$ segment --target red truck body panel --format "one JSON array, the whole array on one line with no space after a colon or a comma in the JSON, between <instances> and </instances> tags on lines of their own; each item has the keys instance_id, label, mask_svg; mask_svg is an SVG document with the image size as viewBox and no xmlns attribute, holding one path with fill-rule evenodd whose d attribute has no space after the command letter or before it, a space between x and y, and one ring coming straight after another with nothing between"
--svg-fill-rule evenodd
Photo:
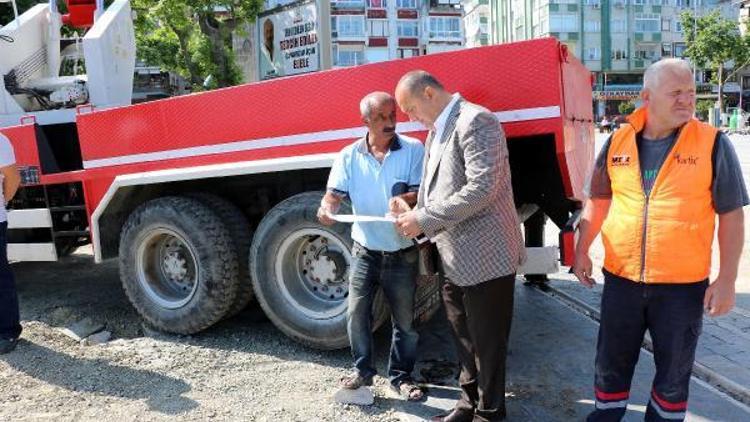
<instances>
[{"instance_id":1,"label":"red truck body panel","mask_svg":"<svg viewBox=\"0 0 750 422\"><path fill-rule=\"evenodd\" d=\"M583 183L594 153L590 72L555 39L549 38L438 54L289 77L118 108L78 114L77 122L83 170L40 176L41 184L83 180L89 217L95 210L117 176L159 170L336 152L365 132L358 111L362 96L373 91L392 92L401 76L410 70L423 69L435 75L450 92L457 92L470 101L479 104L498 114L508 138L554 134L558 161L567 198L582 200ZM33 124L1 129L14 144L19 165L40 166ZM398 112L399 131L424 139L427 130Z\"/></svg>"}]
</instances>

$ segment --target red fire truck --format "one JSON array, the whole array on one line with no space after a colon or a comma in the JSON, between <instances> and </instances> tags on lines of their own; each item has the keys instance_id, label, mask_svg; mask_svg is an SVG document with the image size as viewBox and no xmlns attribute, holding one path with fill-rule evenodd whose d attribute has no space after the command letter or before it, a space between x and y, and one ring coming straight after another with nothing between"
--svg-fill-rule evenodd
<instances>
[{"instance_id":1,"label":"red fire truck","mask_svg":"<svg viewBox=\"0 0 750 422\"><path fill-rule=\"evenodd\" d=\"M11 260L57 260L83 244L93 243L94 262L118 258L123 287L131 303L150 326L171 333L196 333L239 311L255 296L269 318L282 332L307 345L327 349L346 346L345 316L351 240L348 225L321 226L315 217L333 158L340 149L365 133L357 106L362 97L373 90L392 92L399 78L408 71L421 68L434 74L448 89L490 109L499 118L507 135L515 201L524 226L530 259L521 272L538 277L572 263L575 224L583 196L582 187L593 158L594 139L590 72L556 40L544 39L457 51L289 77L135 105L119 105L110 77L132 78L132 68L110 68L115 60L126 66L130 53L110 59L98 57L114 45L82 40L89 78L23 85L23 59L7 65L3 48L18 48L24 26L23 14L17 30L8 25L0 33L16 38L14 45L0 41L0 71L6 76L5 97L22 105L15 115L6 107L1 131L12 141L23 176L23 187L9 206L9 253ZM85 35L109 37L98 25L125 25L117 17L128 12L126 0L116 0ZM424 139L427 129L399 114L398 132ZM543 231L546 218L562 230L558 246L544 246ZM32 14L49 14L49 10L32 9ZM98 82L109 87L97 95Z\"/></svg>"}]
</instances>

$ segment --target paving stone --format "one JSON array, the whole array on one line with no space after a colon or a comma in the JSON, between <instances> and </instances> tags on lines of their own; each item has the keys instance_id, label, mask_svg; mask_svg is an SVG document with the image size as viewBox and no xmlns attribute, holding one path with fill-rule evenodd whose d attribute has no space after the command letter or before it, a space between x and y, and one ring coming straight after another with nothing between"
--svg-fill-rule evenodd
<instances>
[{"instance_id":1,"label":"paving stone","mask_svg":"<svg viewBox=\"0 0 750 422\"><path fill-rule=\"evenodd\" d=\"M87 317L65 328L60 330L65 335L79 342L92 334L104 329L104 325L98 322L95 322Z\"/></svg>"},{"instance_id":2,"label":"paving stone","mask_svg":"<svg viewBox=\"0 0 750 422\"><path fill-rule=\"evenodd\" d=\"M101 331L101 332L91 335L82 341L82 345L89 346L100 345L108 342L111 337L112 333L108 331Z\"/></svg>"},{"instance_id":3,"label":"paving stone","mask_svg":"<svg viewBox=\"0 0 750 422\"><path fill-rule=\"evenodd\" d=\"M341 404L351 404L363 406L368 406L374 404L374 396L371 390L366 387L361 387L355 390L347 389L339 389L334 395L334 401Z\"/></svg>"}]
</instances>

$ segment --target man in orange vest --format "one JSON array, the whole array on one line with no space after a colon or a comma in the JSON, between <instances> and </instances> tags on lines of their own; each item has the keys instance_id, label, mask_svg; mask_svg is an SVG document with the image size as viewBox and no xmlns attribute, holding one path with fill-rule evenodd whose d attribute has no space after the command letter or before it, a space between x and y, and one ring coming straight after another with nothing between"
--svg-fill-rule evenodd
<instances>
[{"instance_id":1,"label":"man in orange vest","mask_svg":"<svg viewBox=\"0 0 750 422\"><path fill-rule=\"evenodd\" d=\"M597 159L581 221L574 271L581 283L589 287L594 284L589 248L601 229L605 250L604 281L595 373L595 408L587 421L620 421L625 414L632 377L645 331L649 330L653 343L656 372L645 417L646 421L683 420L686 414L689 384L704 308L711 317L730 312L735 300L735 282L744 239L743 207L749 202L738 159L728 138L716 129L694 118L696 89L691 69L687 63L678 59L664 59L650 66L644 74L643 103L609 139ZM709 284L712 245L717 213L720 266L717 278Z\"/></svg>"}]
</instances>

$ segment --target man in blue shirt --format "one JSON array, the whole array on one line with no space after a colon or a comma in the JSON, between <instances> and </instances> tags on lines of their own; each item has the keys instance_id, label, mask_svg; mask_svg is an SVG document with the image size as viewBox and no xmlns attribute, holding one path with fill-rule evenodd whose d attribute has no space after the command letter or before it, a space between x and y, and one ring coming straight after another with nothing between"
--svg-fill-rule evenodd
<instances>
[{"instance_id":1,"label":"man in blue shirt","mask_svg":"<svg viewBox=\"0 0 750 422\"><path fill-rule=\"evenodd\" d=\"M350 270L350 282L347 326L355 369L353 373L341 380L342 388L353 389L371 385L376 372L372 359L372 331L371 316L373 300L379 284L382 288L392 313L393 334L388 372L389 379L393 388L408 400L421 400L424 394L410 377L415 364L418 336L413 324L413 312L419 252L411 240L397 233L393 222L355 222L352 227L353 261ZM374 92L364 97L360 104L362 119L368 130L367 135L342 150L332 166L325 195L317 214L321 223L328 225L335 223L330 216L336 213L342 200L350 199L354 215L383 217L390 212L389 203L393 201L394 207L413 206L416 202L422 170L423 145L417 140L396 134L396 102L388 93Z\"/></svg>"}]
</instances>

